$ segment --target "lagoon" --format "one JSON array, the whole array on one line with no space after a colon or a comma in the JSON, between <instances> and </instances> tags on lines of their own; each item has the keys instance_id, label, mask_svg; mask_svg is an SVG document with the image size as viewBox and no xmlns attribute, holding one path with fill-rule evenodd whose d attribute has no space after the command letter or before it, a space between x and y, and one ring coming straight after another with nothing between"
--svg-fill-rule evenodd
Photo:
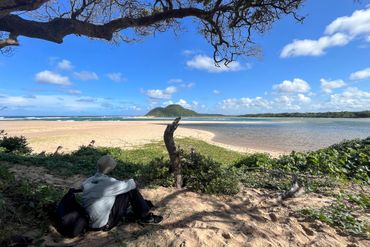
<instances>
[{"instance_id":1,"label":"lagoon","mask_svg":"<svg viewBox=\"0 0 370 247\"><path fill-rule=\"evenodd\" d=\"M217 119L217 122L206 122L202 123L201 121L183 124L183 127L209 131L215 134L213 141L224 143L224 144L256 149L283 152L316 150L346 140L358 138L365 138L370 136L370 119L348 119L326 118L231 118L226 119Z\"/></svg>"}]
</instances>

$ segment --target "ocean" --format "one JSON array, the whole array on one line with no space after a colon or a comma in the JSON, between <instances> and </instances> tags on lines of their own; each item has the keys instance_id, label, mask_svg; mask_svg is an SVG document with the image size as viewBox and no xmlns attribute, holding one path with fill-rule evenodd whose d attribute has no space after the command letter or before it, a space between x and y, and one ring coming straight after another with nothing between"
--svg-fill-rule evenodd
<instances>
[{"instance_id":1,"label":"ocean","mask_svg":"<svg viewBox=\"0 0 370 247\"><path fill-rule=\"evenodd\" d=\"M203 130L213 132L215 135L214 141L230 145L282 152L316 150L346 140L358 138L365 138L370 136L370 119L311 118L256 118L226 117L184 117L180 123L182 127ZM81 116L45 117L41 116L31 117L20 117L0 117L0 121L10 121L14 120L29 121L41 120L52 121L152 121L167 121L175 118L153 118L122 116Z\"/></svg>"}]
</instances>

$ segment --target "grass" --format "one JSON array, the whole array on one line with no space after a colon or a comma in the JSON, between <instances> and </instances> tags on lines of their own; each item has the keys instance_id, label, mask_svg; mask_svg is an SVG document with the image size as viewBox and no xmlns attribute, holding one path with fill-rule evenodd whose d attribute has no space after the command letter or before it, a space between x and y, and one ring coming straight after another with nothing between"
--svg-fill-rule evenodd
<instances>
[{"instance_id":1,"label":"grass","mask_svg":"<svg viewBox=\"0 0 370 247\"><path fill-rule=\"evenodd\" d=\"M42 166L48 169L52 174L66 177L77 174L90 175L95 172L95 165L98 158L103 155L108 154L112 155L118 162L118 176L135 176L135 170L140 170L141 167L149 165L154 159L161 159L165 162L168 161L168 154L163 142L156 142L141 146L134 149L124 150L120 148L104 147L99 147L95 149L83 148L69 154L57 155L57 156L33 154L29 155L23 155L7 153L0 153L0 160L25 165L34 166ZM212 157L213 160L221 164L230 165L243 157L243 154L220 147L209 144L203 141L189 138L176 139L177 144L188 153L193 148L199 153L207 157Z\"/></svg>"},{"instance_id":2,"label":"grass","mask_svg":"<svg viewBox=\"0 0 370 247\"><path fill-rule=\"evenodd\" d=\"M188 153L193 148L199 153L207 157L211 157L215 161L226 165L235 163L238 160L245 156L244 154L213 145L203 141L191 138L179 138L175 140L175 141L178 146ZM148 164L152 160L156 158L163 157L166 159L168 158L168 154L166 149L164 143L160 141L144 145L135 149L127 150L123 151L119 158L122 161L126 162L144 164Z\"/></svg>"}]
</instances>

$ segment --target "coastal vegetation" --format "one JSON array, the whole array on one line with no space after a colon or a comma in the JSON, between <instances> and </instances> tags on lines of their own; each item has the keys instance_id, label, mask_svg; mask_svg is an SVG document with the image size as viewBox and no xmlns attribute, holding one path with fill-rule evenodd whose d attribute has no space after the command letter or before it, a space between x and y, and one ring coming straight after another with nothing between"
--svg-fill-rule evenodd
<instances>
[{"instance_id":1,"label":"coastal vegetation","mask_svg":"<svg viewBox=\"0 0 370 247\"><path fill-rule=\"evenodd\" d=\"M196 116L200 115L196 112L192 110L187 109L179 105L173 104L171 105L169 105L164 108L162 107L157 107L149 111L145 116L162 117L176 117L180 116L183 117Z\"/></svg>"},{"instance_id":2,"label":"coastal vegetation","mask_svg":"<svg viewBox=\"0 0 370 247\"><path fill-rule=\"evenodd\" d=\"M370 118L370 111L362 111L356 112L344 111L339 112L311 112L303 113L299 112L287 113L270 113L250 114L246 114L235 116L229 116L232 117L281 117L318 118ZM184 108L180 105L173 104L166 107L157 107L149 111L145 116L158 117L203 117L222 116L226 116L221 114L206 114L198 113L192 110Z\"/></svg>"},{"instance_id":3,"label":"coastal vegetation","mask_svg":"<svg viewBox=\"0 0 370 247\"><path fill-rule=\"evenodd\" d=\"M145 116L158 117L206 117L225 116L221 114L208 114L198 113L192 110L188 109L185 108L180 105L174 104L172 104L165 107L157 107L149 111Z\"/></svg>"},{"instance_id":4,"label":"coastal vegetation","mask_svg":"<svg viewBox=\"0 0 370 247\"><path fill-rule=\"evenodd\" d=\"M217 194L234 195L244 188L264 188L284 194L292 185L292 177L296 177L299 186L307 192L313 192L328 196L337 198L332 204L319 208L307 208L296 212L297 217L302 217L307 220L318 220L328 224L347 234L362 236L370 236L369 223L362 216L370 211L370 196L361 190L353 190L356 186L360 188L368 188L370 181L370 137L365 139L346 141L320 150L307 152L295 152L275 158L267 154L258 153L245 155L208 144L202 141L187 138L183 139L176 139L176 143L181 147L181 159L183 171L183 185L190 190L210 194ZM32 167L42 167L50 174L67 178L76 175L90 176L94 171L96 161L101 155L110 154L117 160L118 164L114 175L119 179L134 178L143 186L147 187L166 186L175 186L175 177L169 170L169 158L163 143L152 143L130 150L123 150L119 148L84 146L72 153L62 154L52 154L23 152L23 145L29 146L23 139L15 139L20 142L19 148L10 150L0 142L0 178L0 205L2 226L0 230L1 238L5 238L28 224L37 224L46 226L50 219L47 212L63 193L62 189L49 185L28 181L27 178L16 179L9 169L16 164ZM17 224L12 224L12 228L5 227L4 222L8 222L12 218Z\"/></svg>"},{"instance_id":5,"label":"coastal vegetation","mask_svg":"<svg viewBox=\"0 0 370 247\"><path fill-rule=\"evenodd\" d=\"M252 114L248 114L240 115L240 117L291 117L312 118L370 118L370 111L351 112L349 111L343 111L339 112L313 112L301 113L297 112L291 113L270 113Z\"/></svg>"}]
</instances>

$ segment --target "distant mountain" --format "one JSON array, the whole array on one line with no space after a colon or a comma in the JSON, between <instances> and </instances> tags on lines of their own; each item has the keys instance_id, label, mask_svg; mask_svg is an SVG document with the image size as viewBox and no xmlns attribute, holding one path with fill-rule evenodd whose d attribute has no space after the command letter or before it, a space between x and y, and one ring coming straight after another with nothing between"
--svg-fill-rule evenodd
<instances>
[{"instance_id":1,"label":"distant mountain","mask_svg":"<svg viewBox=\"0 0 370 247\"><path fill-rule=\"evenodd\" d=\"M173 104L172 105L168 105L168 106L164 108L162 107L158 107L153 109L148 112L145 116L164 117L180 117L178 116L184 117L201 116L197 112L187 109L179 105Z\"/></svg>"}]
</instances>

